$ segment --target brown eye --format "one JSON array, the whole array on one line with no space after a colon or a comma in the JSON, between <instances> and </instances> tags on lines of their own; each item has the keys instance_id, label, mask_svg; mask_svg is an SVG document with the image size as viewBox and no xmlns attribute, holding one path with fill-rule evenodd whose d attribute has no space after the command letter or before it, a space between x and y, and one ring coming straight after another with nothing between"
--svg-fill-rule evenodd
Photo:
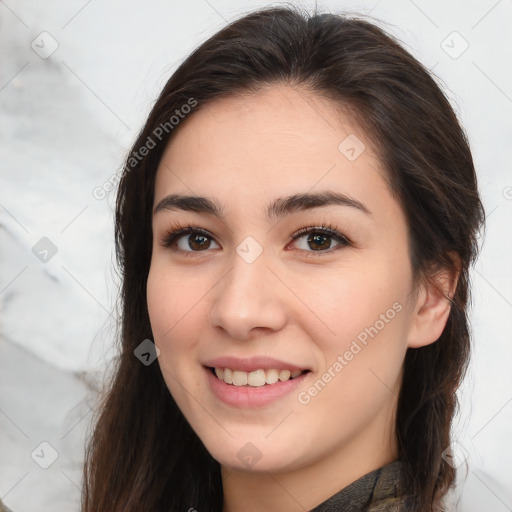
<instances>
[{"instance_id":1,"label":"brown eye","mask_svg":"<svg viewBox=\"0 0 512 512\"><path fill-rule=\"evenodd\" d=\"M303 228L293 237L294 241L299 241L299 249L304 251L322 253L327 252L331 249L341 246L347 246L351 245L350 241L343 235L337 231L331 228Z\"/></svg>"},{"instance_id":2,"label":"brown eye","mask_svg":"<svg viewBox=\"0 0 512 512\"><path fill-rule=\"evenodd\" d=\"M212 236L207 232L201 229L189 227L173 230L164 235L161 240L161 244L165 247L171 248L178 252L190 253L199 252L212 248L212 243L216 244ZM218 244L215 248L219 248Z\"/></svg>"},{"instance_id":3,"label":"brown eye","mask_svg":"<svg viewBox=\"0 0 512 512\"><path fill-rule=\"evenodd\" d=\"M307 242L310 248L315 249L325 250L330 248L332 240L329 235L321 234L310 234L307 239Z\"/></svg>"}]
</instances>

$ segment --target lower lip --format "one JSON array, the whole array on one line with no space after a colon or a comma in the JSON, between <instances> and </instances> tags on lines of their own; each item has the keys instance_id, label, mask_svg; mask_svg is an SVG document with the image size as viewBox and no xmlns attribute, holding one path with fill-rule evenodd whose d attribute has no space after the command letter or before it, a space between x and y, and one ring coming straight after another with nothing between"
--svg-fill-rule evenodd
<instances>
[{"instance_id":1,"label":"lower lip","mask_svg":"<svg viewBox=\"0 0 512 512\"><path fill-rule=\"evenodd\" d=\"M310 372L304 373L298 377L287 381L279 381L273 384L256 387L250 386L237 386L226 383L216 377L209 368L205 368L211 389L220 400L229 405L237 407L263 407L290 393L306 379Z\"/></svg>"}]
</instances>

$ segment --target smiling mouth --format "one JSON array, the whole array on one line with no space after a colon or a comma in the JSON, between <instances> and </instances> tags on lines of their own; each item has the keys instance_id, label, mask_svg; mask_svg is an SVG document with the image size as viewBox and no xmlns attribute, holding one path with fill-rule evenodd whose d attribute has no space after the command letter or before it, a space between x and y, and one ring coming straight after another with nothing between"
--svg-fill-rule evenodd
<instances>
[{"instance_id":1,"label":"smiling mouth","mask_svg":"<svg viewBox=\"0 0 512 512\"><path fill-rule=\"evenodd\" d=\"M211 372L220 380L227 384L242 387L259 387L295 379L310 371L308 370L283 370L268 368L270 369L259 369L254 371L248 372L230 369L231 368L208 367Z\"/></svg>"}]
</instances>

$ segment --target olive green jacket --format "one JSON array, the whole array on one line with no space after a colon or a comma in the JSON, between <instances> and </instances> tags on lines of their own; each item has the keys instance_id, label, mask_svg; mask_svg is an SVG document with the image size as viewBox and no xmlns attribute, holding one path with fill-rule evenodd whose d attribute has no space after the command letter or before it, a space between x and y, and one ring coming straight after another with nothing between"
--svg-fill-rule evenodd
<instances>
[{"instance_id":1,"label":"olive green jacket","mask_svg":"<svg viewBox=\"0 0 512 512\"><path fill-rule=\"evenodd\" d=\"M403 481L402 465L401 461L396 461L365 475L326 500L310 512L413 512L408 509L406 499L403 495L401 485Z\"/></svg>"}]
</instances>

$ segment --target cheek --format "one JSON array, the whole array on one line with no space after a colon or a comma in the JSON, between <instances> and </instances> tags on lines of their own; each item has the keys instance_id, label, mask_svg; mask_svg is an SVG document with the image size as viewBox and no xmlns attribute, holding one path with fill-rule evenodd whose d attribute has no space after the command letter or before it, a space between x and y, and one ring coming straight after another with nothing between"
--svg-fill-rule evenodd
<instances>
[{"instance_id":1,"label":"cheek","mask_svg":"<svg viewBox=\"0 0 512 512\"><path fill-rule=\"evenodd\" d=\"M315 442L322 446L330 440L338 438L346 440L345 436L354 435L373 421L378 416L388 414L399 391L401 370L406 348L406 337L408 318L405 305L406 291L404 287L385 283L386 279L381 277L379 282L375 273L372 278L364 279L360 275L342 281L344 286L331 286L329 295L330 301L322 299L318 301L319 309L323 314L322 318L334 332L313 338L317 345L319 358L323 364L315 378L297 397L300 404L296 409L297 421L305 425L306 430L314 431L320 421L322 428Z\"/></svg>"},{"instance_id":2,"label":"cheek","mask_svg":"<svg viewBox=\"0 0 512 512\"><path fill-rule=\"evenodd\" d=\"M331 410L331 404L337 404L332 413L337 427L347 421L346 411L351 411L354 421L362 420L365 415L371 416L385 403L392 399L400 383L400 372L405 355L409 316L407 305L410 277L407 264L394 266L382 259L380 263L352 266L330 276L315 280L315 287L305 277L302 286L310 292L308 305L322 320L325 327L321 336L313 328L313 324L318 325L318 321L304 321L303 325L317 345L319 359L323 365L315 382L302 396L302 402L315 403L312 407L319 411Z\"/></svg>"},{"instance_id":3,"label":"cheek","mask_svg":"<svg viewBox=\"0 0 512 512\"><path fill-rule=\"evenodd\" d=\"M401 319L407 297L408 285L408 276L402 271L403 275L393 272L387 265L379 265L352 266L335 271L296 277L294 289L311 311L303 321L308 323L311 339L318 340L325 355L332 358L334 353L342 353L350 348L352 340L358 340L362 343L377 336L381 339L386 339L399 341L399 334L404 327Z\"/></svg>"},{"instance_id":4,"label":"cheek","mask_svg":"<svg viewBox=\"0 0 512 512\"><path fill-rule=\"evenodd\" d=\"M177 332L190 328L195 325L194 319L200 310L200 302L206 291L205 281L197 273L190 273L172 270L157 262L151 266L147 282L147 295L148 309L154 336L165 344L175 338Z\"/></svg>"},{"instance_id":5,"label":"cheek","mask_svg":"<svg viewBox=\"0 0 512 512\"><path fill-rule=\"evenodd\" d=\"M151 266L147 282L147 295L148 309L154 341L160 352L158 359L162 374L170 393L186 416L193 407L190 397L195 396L200 396L199 379L196 366L197 356L195 352L205 320L198 318L201 314L201 299L206 293L204 281L198 278L197 274L188 276L157 264Z\"/></svg>"},{"instance_id":6,"label":"cheek","mask_svg":"<svg viewBox=\"0 0 512 512\"><path fill-rule=\"evenodd\" d=\"M171 271L158 265L150 267L147 284L147 294L148 310L154 341L160 352L158 360L169 388L173 395L176 391L173 384L177 380L181 382L187 375L193 375L189 368L190 361L194 359L193 352L202 327L204 328L204 319L199 320L201 308L200 299L206 293L201 289L205 286L198 277L188 277L178 272Z\"/></svg>"}]
</instances>

